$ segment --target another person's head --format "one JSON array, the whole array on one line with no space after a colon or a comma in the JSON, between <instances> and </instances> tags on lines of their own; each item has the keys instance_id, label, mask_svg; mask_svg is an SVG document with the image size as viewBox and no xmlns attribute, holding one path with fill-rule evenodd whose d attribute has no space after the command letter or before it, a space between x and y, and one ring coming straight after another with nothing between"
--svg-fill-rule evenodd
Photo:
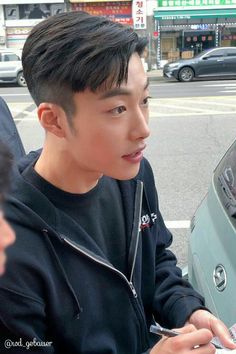
<instances>
[{"instance_id":1,"label":"another person's head","mask_svg":"<svg viewBox=\"0 0 236 354\"><path fill-rule=\"evenodd\" d=\"M3 206L4 202L5 196L8 190L10 182L10 176L12 164L12 157L7 147L0 141L0 276L4 273L5 268L6 256L5 252L6 248L14 242L15 236L14 232L6 220L4 216Z\"/></svg>"},{"instance_id":2,"label":"another person's head","mask_svg":"<svg viewBox=\"0 0 236 354\"><path fill-rule=\"evenodd\" d=\"M100 172L119 179L125 179L133 177L138 172L138 158L132 163L133 156L145 147L144 139L150 134L147 127L148 113L147 107L148 93L147 89L148 85L146 75L140 58L147 44L147 39L138 37L133 29L111 21L103 17L92 16L84 12L70 12L53 16L35 26L27 39L23 49L22 58L24 74L29 90L38 107L38 114L42 125L46 131L46 142L49 135L55 150L60 148L66 150L67 162L72 158L70 166L82 165L88 170ZM122 156L131 155L130 160L123 158L118 161L117 154ZM63 113L72 132L65 127ZM52 127L53 116L57 118ZM74 133L73 137L68 135Z\"/></svg>"}]
</instances>

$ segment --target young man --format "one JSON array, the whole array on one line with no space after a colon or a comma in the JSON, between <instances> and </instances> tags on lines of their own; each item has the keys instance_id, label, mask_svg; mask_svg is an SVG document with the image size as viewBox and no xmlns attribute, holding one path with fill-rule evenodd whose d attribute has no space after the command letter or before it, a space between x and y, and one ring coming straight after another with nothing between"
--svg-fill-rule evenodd
<instances>
[{"instance_id":1,"label":"young man","mask_svg":"<svg viewBox=\"0 0 236 354\"><path fill-rule=\"evenodd\" d=\"M12 161L12 157L7 147L0 141L0 276L4 273L5 270L6 256L5 252L7 247L11 245L15 241L15 236L14 232L6 220L4 215L3 208L3 204L5 197L5 195L8 189L10 180L10 176Z\"/></svg>"},{"instance_id":2,"label":"young man","mask_svg":"<svg viewBox=\"0 0 236 354\"><path fill-rule=\"evenodd\" d=\"M218 335L226 346L233 348L226 327L205 309L203 299L181 277L181 271L176 266L176 258L167 248L171 244L172 236L165 226L159 210L152 171L143 154L149 134L148 119L148 82L140 58L147 42L139 37L130 29L101 17L94 17L85 13L71 12L52 17L37 25L32 31L25 44L22 57L25 77L30 91L38 107L39 120L46 133L44 146L40 156L27 159L20 164L14 182L14 189L8 201L7 215L17 234L17 241L10 251L7 275L0 282L0 352L4 353L4 342L9 338L11 348L5 351L12 353L26 353L33 352L37 353L140 354L150 349L152 354L184 354L192 352L196 354L213 353L214 348L210 341L213 335ZM169 328L193 324L179 330L184 333L175 338L163 339L156 344L158 338L149 332L150 325L154 323L154 319Z\"/></svg>"}]
</instances>

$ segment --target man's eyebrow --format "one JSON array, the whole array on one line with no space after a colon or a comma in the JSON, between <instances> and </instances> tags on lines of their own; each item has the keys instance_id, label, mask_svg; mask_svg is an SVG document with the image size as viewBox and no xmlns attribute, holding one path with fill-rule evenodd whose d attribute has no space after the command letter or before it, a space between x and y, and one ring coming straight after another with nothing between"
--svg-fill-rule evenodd
<instances>
[{"instance_id":1,"label":"man's eyebrow","mask_svg":"<svg viewBox=\"0 0 236 354\"><path fill-rule=\"evenodd\" d=\"M122 88L116 87L118 88L114 88L103 93L102 94L99 98L100 99L104 99L109 98L120 95L131 95L131 91L127 89L123 88Z\"/></svg>"},{"instance_id":2,"label":"man's eyebrow","mask_svg":"<svg viewBox=\"0 0 236 354\"><path fill-rule=\"evenodd\" d=\"M125 88L120 87L116 87L103 93L102 94L99 98L100 99L104 99L109 98L120 95L131 95L132 93L131 91ZM148 88L149 84L149 80L148 78L144 86L144 91Z\"/></svg>"},{"instance_id":3,"label":"man's eyebrow","mask_svg":"<svg viewBox=\"0 0 236 354\"><path fill-rule=\"evenodd\" d=\"M148 77L145 85L144 88L145 91L149 86L150 84L150 81Z\"/></svg>"}]
</instances>

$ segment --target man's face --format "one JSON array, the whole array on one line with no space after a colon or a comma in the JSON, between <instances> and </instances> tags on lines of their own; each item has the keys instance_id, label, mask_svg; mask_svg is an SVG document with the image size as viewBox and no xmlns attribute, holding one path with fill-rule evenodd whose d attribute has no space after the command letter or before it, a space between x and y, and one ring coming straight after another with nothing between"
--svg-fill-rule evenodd
<instances>
[{"instance_id":1,"label":"man's face","mask_svg":"<svg viewBox=\"0 0 236 354\"><path fill-rule=\"evenodd\" d=\"M73 163L73 168L77 168L81 172L91 174L98 179L102 174L121 180L133 178L138 172L143 155L143 151L146 146L145 140L149 136L148 119L148 84L146 75L140 58L137 54L133 54L129 63L127 83L122 84L119 88L115 87L106 91L101 91L94 93L89 90L75 94L74 97L76 112L73 118L73 129L68 129L66 138L67 142L67 151Z\"/></svg>"},{"instance_id":2,"label":"man's face","mask_svg":"<svg viewBox=\"0 0 236 354\"><path fill-rule=\"evenodd\" d=\"M5 251L8 246L12 244L15 240L15 234L13 230L10 226L6 220L2 211L0 211L0 275L4 274L5 268L6 256Z\"/></svg>"}]
</instances>

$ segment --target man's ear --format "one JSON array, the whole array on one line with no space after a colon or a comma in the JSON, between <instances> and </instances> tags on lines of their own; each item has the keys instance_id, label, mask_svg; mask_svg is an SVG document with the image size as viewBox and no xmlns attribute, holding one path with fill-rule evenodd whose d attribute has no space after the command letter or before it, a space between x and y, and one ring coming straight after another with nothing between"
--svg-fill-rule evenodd
<instances>
[{"instance_id":1,"label":"man's ear","mask_svg":"<svg viewBox=\"0 0 236 354\"><path fill-rule=\"evenodd\" d=\"M67 119L66 114L62 107L56 104L52 103L42 102L38 107L37 111L39 120L42 126L45 130L47 132L49 132L60 138L61 138L65 137L66 133L66 127Z\"/></svg>"}]
</instances>

